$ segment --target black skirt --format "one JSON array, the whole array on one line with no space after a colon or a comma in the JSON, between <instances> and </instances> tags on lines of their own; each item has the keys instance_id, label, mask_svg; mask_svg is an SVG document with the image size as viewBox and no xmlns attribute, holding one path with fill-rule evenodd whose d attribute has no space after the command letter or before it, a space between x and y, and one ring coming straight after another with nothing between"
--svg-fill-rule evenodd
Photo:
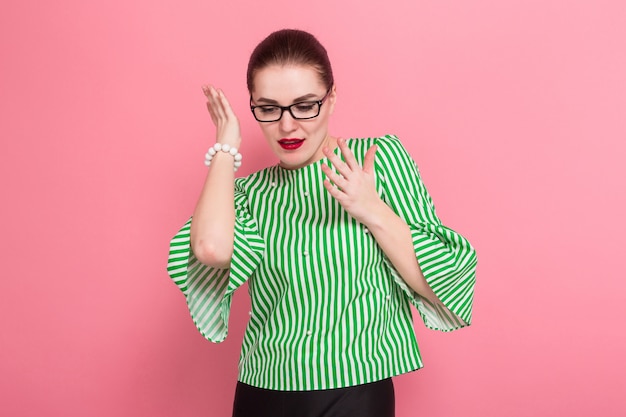
<instances>
[{"instance_id":1,"label":"black skirt","mask_svg":"<svg viewBox=\"0 0 626 417\"><path fill-rule=\"evenodd\" d=\"M344 388L324 390L306 391L281 391L258 388L238 382L235 394L233 413L233 417L395 417L395 398L392 380L388 378L377 382Z\"/></svg>"}]
</instances>

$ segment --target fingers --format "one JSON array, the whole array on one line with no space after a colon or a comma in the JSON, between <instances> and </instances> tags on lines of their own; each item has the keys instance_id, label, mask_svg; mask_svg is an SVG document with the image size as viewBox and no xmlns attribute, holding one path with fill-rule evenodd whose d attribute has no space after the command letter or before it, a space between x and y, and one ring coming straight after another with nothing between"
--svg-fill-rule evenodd
<instances>
[{"instance_id":1,"label":"fingers","mask_svg":"<svg viewBox=\"0 0 626 417\"><path fill-rule=\"evenodd\" d=\"M329 180L335 185L341 189L343 189L347 186L348 182L344 176L339 174L334 171L326 164L322 164L321 168Z\"/></svg>"},{"instance_id":2,"label":"fingers","mask_svg":"<svg viewBox=\"0 0 626 417\"><path fill-rule=\"evenodd\" d=\"M228 100L222 90L209 85L202 86L203 92L207 100L207 108L214 123L217 125L221 122L225 123L231 121L236 120L237 118Z\"/></svg>"},{"instance_id":3,"label":"fingers","mask_svg":"<svg viewBox=\"0 0 626 417\"><path fill-rule=\"evenodd\" d=\"M207 108L211 116L212 121L217 125L224 117L224 113L222 107L219 102L218 98L217 91L214 87L210 86L203 86L203 91L207 100Z\"/></svg>"},{"instance_id":4,"label":"fingers","mask_svg":"<svg viewBox=\"0 0 626 417\"><path fill-rule=\"evenodd\" d=\"M234 112L228 100L222 90L218 90L219 97L222 105L224 109L225 113L229 118L234 117L235 117Z\"/></svg>"},{"instance_id":5,"label":"fingers","mask_svg":"<svg viewBox=\"0 0 626 417\"><path fill-rule=\"evenodd\" d=\"M340 149L341 153L344 157L346 161L344 161L337 155L328 148L324 148L323 151L325 155L330 161L340 174L344 176L348 176L352 172L356 171L360 169L360 167L354 156L352 152L347 145L344 139L338 137L337 142Z\"/></svg>"},{"instance_id":6,"label":"fingers","mask_svg":"<svg viewBox=\"0 0 626 417\"><path fill-rule=\"evenodd\" d=\"M211 87L209 86L204 85L202 86L203 92L207 100L206 105L208 111L209 111L212 120L215 124L217 121L217 116L214 110L214 103L211 94Z\"/></svg>"},{"instance_id":7,"label":"fingers","mask_svg":"<svg viewBox=\"0 0 626 417\"><path fill-rule=\"evenodd\" d=\"M221 119L234 115L232 109L222 90L217 89L212 86L203 86L203 91L207 99L207 106L211 114L216 116Z\"/></svg>"},{"instance_id":8,"label":"fingers","mask_svg":"<svg viewBox=\"0 0 626 417\"><path fill-rule=\"evenodd\" d=\"M337 155L328 148L324 148L323 151L325 155L340 174L347 178L352 173L362 171L369 174L374 172L375 155L377 151L377 145L374 145L368 149L364 158L362 167L356 159L352 151L346 143L345 139L339 138L337 142L342 154L345 158L345 162Z\"/></svg>"},{"instance_id":9,"label":"fingers","mask_svg":"<svg viewBox=\"0 0 626 417\"><path fill-rule=\"evenodd\" d=\"M373 146L369 148L364 158L363 165L363 171L370 174L374 172L374 167L375 157L377 149L377 145L373 145Z\"/></svg>"},{"instance_id":10,"label":"fingers","mask_svg":"<svg viewBox=\"0 0 626 417\"><path fill-rule=\"evenodd\" d=\"M329 149L326 146L323 150L324 155L328 158L331 163L339 173L345 177L349 176L349 174L353 171L347 163L342 160L339 156ZM342 139L338 139L337 142L339 143ZM343 149L342 152L343 154Z\"/></svg>"},{"instance_id":11,"label":"fingers","mask_svg":"<svg viewBox=\"0 0 626 417\"><path fill-rule=\"evenodd\" d=\"M207 101L206 105L216 129L216 140L220 143L226 143L238 148L241 142L241 137L238 119L224 93L221 89L217 89L210 85L203 85L202 89Z\"/></svg>"},{"instance_id":12,"label":"fingers","mask_svg":"<svg viewBox=\"0 0 626 417\"><path fill-rule=\"evenodd\" d=\"M323 184L326 189L330 194L331 196L339 201L342 201L344 194L341 190L331 184L331 182L327 179L323 180Z\"/></svg>"},{"instance_id":13,"label":"fingers","mask_svg":"<svg viewBox=\"0 0 626 417\"><path fill-rule=\"evenodd\" d=\"M342 154L345 158L345 162L349 168L353 171L357 170L361 168L358 163L353 153L346 143L345 139L341 138L337 138L337 142Z\"/></svg>"}]
</instances>

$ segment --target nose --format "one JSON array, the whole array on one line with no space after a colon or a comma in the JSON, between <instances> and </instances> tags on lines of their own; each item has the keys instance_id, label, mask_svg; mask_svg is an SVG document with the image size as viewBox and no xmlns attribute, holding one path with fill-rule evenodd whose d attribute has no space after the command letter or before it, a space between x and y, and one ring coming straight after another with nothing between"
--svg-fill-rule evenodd
<instances>
[{"instance_id":1,"label":"nose","mask_svg":"<svg viewBox=\"0 0 626 417\"><path fill-rule=\"evenodd\" d=\"M286 132L290 132L296 129L297 127L297 122L292 116L289 111L284 111L280 120L279 121L279 125L281 130Z\"/></svg>"}]
</instances>

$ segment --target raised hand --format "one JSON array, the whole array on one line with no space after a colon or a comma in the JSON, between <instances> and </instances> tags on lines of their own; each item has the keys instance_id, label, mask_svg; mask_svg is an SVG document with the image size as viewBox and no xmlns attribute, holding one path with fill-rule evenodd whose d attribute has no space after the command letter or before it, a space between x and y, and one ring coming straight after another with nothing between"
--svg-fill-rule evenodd
<instances>
[{"instance_id":1,"label":"raised hand","mask_svg":"<svg viewBox=\"0 0 626 417\"><path fill-rule=\"evenodd\" d=\"M375 216L383 211L379 210L385 205L376 191L375 182L374 166L375 154L377 149L376 144L369 148L365 156L362 168L343 139L338 139L337 142L342 153L345 157L345 162L328 148L322 149L325 155L338 172L333 171L328 165L323 164L322 169L328 178L324 181L324 186L329 192L353 218L366 225L375 220Z\"/></svg>"},{"instance_id":2,"label":"raised hand","mask_svg":"<svg viewBox=\"0 0 626 417\"><path fill-rule=\"evenodd\" d=\"M214 88L213 86L203 86L203 91L207 99L207 108L213 122L216 127L216 142L223 144L227 144L233 147L239 148L241 143L241 136L239 123L238 119L234 113L231 106L222 90Z\"/></svg>"}]
</instances>

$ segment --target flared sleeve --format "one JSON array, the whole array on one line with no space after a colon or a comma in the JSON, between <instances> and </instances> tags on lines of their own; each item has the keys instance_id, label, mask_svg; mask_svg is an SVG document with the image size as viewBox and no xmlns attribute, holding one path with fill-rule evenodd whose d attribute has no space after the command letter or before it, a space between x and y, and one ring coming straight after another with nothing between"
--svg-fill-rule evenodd
<instances>
[{"instance_id":1,"label":"flared sleeve","mask_svg":"<svg viewBox=\"0 0 626 417\"><path fill-rule=\"evenodd\" d=\"M389 135L377 139L378 150L376 156L376 173L383 190L383 200L409 225L416 257L426 280L441 302L435 304L420 296L405 283L388 259L384 259L397 285L401 287L411 303L416 307L426 326L434 330L451 331L469 325L471 321L477 259L475 251L467 239L442 224L435 212L434 204L423 183L416 164L396 136Z\"/></svg>"},{"instance_id":2,"label":"flared sleeve","mask_svg":"<svg viewBox=\"0 0 626 417\"><path fill-rule=\"evenodd\" d=\"M233 292L247 281L252 275L261 261L265 247L264 241L259 234L257 224L249 212L245 193L236 185L235 192L235 204L236 216L234 232L234 249L229 269L220 269L207 266L199 262L194 255L190 245L190 229L193 219L189 219L171 241L167 269L171 278L185 296L191 316L200 333L208 340L215 343L224 341L228 332L228 322Z\"/></svg>"}]
</instances>

